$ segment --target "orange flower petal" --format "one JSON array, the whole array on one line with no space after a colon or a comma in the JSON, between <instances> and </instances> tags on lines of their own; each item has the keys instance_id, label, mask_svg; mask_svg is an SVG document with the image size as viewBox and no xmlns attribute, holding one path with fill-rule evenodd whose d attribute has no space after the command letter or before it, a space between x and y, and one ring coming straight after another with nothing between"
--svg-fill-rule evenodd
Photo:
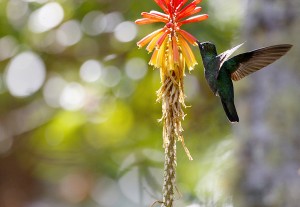
<instances>
[{"instance_id":1,"label":"orange flower petal","mask_svg":"<svg viewBox=\"0 0 300 207\"><path fill-rule=\"evenodd\" d=\"M174 10L171 4L169 3L168 5L167 3L168 13L169 14L171 19L172 19L175 11Z\"/></svg>"},{"instance_id":2,"label":"orange flower petal","mask_svg":"<svg viewBox=\"0 0 300 207\"><path fill-rule=\"evenodd\" d=\"M157 21L161 22L165 22L165 23L169 22L168 18L164 17L161 16L154 13L142 12L141 15L145 18L151 19Z\"/></svg>"},{"instance_id":3,"label":"orange flower petal","mask_svg":"<svg viewBox=\"0 0 300 207\"><path fill-rule=\"evenodd\" d=\"M195 10L191 12L190 15L192 15L201 11L202 9L202 7L197 7L194 9Z\"/></svg>"},{"instance_id":4,"label":"orange flower petal","mask_svg":"<svg viewBox=\"0 0 300 207\"><path fill-rule=\"evenodd\" d=\"M180 13L177 18L177 20L179 20L188 16L194 15L195 14L201 11L203 9L200 7L195 7L194 10L188 12Z\"/></svg>"},{"instance_id":5,"label":"orange flower petal","mask_svg":"<svg viewBox=\"0 0 300 207\"><path fill-rule=\"evenodd\" d=\"M166 5L170 4L170 0L162 0L164 1Z\"/></svg>"},{"instance_id":6,"label":"orange flower petal","mask_svg":"<svg viewBox=\"0 0 300 207\"><path fill-rule=\"evenodd\" d=\"M148 64L152 66L154 66L157 61L157 58L158 50L154 50L154 51Z\"/></svg>"},{"instance_id":7,"label":"orange flower petal","mask_svg":"<svg viewBox=\"0 0 300 207\"><path fill-rule=\"evenodd\" d=\"M197 63L197 62L193 53L187 42L186 42L182 36L179 36L180 46L181 44L181 49L183 56L183 57L185 60L189 70L192 70Z\"/></svg>"},{"instance_id":8,"label":"orange flower petal","mask_svg":"<svg viewBox=\"0 0 300 207\"><path fill-rule=\"evenodd\" d=\"M164 65L165 58L166 48L165 50L167 40L166 37L158 50L158 54L157 55L155 67L160 68Z\"/></svg>"},{"instance_id":9,"label":"orange flower petal","mask_svg":"<svg viewBox=\"0 0 300 207\"><path fill-rule=\"evenodd\" d=\"M192 17L189 18L180 22L180 25L190 23L202 21L208 18L208 15L206 14L201 14L203 15L199 15Z\"/></svg>"},{"instance_id":10,"label":"orange flower petal","mask_svg":"<svg viewBox=\"0 0 300 207\"><path fill-rule=\"evenodd\" d=\"M162 30L154 36L146 48L146 49L149 53L152 52L155 47L156 47L158 39L159 39L164 32L164 30Z\"/></svg>"},{"instance_id":11,"label":"orange flower petal","mask_svg":"<svg viewBox=\"0 0 300 207\"><path fill-rule=\"evenodd\" d=\"M185 5L188 0L182 0L184 6L184 3Z\"/></svg>"},{"instance_id":12,"label":"orange flower petal","mask_svg":"<svg viewBox=\"0 0 300 207\"><path fill-rule=\"evenodd\" d=\"M149 34L143 38L138 42L137 41L137 46L140 48L144 46L152 40L153 38L154 37L159 33L164 30L164 28L160 28L162 29L159 29Z\"/></svg>"},{"instance_id":13,"label":"orange flower petal","mask_svg":"<svg viewBox=\"0 0 300 207\"><path fill-rule=\"evenodd\" d=\"M157 22L161 22L161 20L149 18L141 18L143 19L139 19L134 22L137 24L148 24Z\"/></svg>"},{"instance_id":14,"label":"orange flower petal","mask_svg":"<svg viewBox=\"0 0 300 207\"><path fill-rule=\"evenodd\" d=\"M169 15L163 13L153 10L149 12L151 13L149 14L154 14L158 16L164 17L165 18L169 18Z\"/></svg>"},{"instance_id":15,"label":"orange flower petal","mask_svg":"<svg viewBox=\"0 0 300 207\"><path fill-rule=\"evenodd\" d=\"M182 0L173 0L173 6L176 7L177 7L177 6L180 2Z\"/></svg>"},{"instance_id":16,"label":"orange flower petal","mask_svg":"<svg viewBox=\"0 0 300 207\"><path fill-rule=\"evenodd\" d=\"M184 4L184 2L182 0L176 7L175 11L177 12L181 9Z\"/></svg>"},{"instance_id":17,"label":"orange flower petal","mask_svg":"<svg viewBox=\"0 0 300 207\"><path fill-rule=\"evenodd\" d=\"M165 30L164 34L158 39L157 44L156 43L157 48L160 48L162 44L166 38L169 33L170 33L169 30Z\"/></svg>"},{"instance_id":18,"label":"orange flower petal","mask_svg":"<svg viewBox=\"0 0 300 207\"><path fill-rule=\"evenodd\" d=\"M178 31L180 34L181 35L191 44L195 46L197 45L197 39L192 35L184 30L179 29L179 31Z\"/></svg>"},{"instance_id":19,"label":"orange flower petal","mask_svg":"<svg viewBox=\"0 0 300 207\"><path fill-rule=\"evenodd\" d=\"M196 6L203 0L194 0L186 6L184 6L189 0L154 0L158 6L162 9L164 13L156 11L144 12L141 14L143 18L136 20L136 24L146 24L158 22L162 22L166 24L163 28L155 31L143 38L137 43L140 48L147 45L146 50L153 53L149 62L149 64L161 70L161 73L167 74L171 69L180 80L184 74L185 67L188 67L189 71L193 69L197 62L189 44L196 45L197 39L192 35L179 27L185 24L195 22L202 21L208 18L208 15L198 15L191 17L190 16L196 14L201 11L201 7Z\"/></svg>"},{"instance_id":20,"label":"orange flower petal","mask_svg":"<svg viewBox=\"0 0 300 207\"><path fill-rule=\"evenodd\" d=\"M166 2L163 0L154 0L156 3L165 13L169 13L169 12L165 4Z\"/></svg>"},{"instance_id":21,"label":"orange flower petal","mask_svg":"<svg viewBox=\"0 0 300 207\"><path fill-rule=\"evenodd\" d=\"M177 19L181 19L183 15L184 16L188 16L190 12L194 10L195 9L197 5L196 4L192 2L193 3L191 3L180 11L178 16Z\"/></svg>"}]
</instances>

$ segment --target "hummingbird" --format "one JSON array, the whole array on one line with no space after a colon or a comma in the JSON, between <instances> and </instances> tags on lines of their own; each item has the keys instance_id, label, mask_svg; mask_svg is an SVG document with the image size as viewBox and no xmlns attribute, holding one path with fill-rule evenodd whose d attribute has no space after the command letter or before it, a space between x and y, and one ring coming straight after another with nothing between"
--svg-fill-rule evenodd
<instances>
[{"instance_id":1,"label":"hummingbird","mask_svg":"<svg viewBox=\"0 0 300 207\"><path fill-rule=\"evenodd\" d=\"M281 57L289 51L292 45L288 44L272 45L274 46L265 47L237 55L229 59L230 56L240 47L245 43L243 43L232 48L218 55L217 52L216 47L213 43L209 42L205 42L201 43L197 41L202 59L204 67L204 74L210 88L215 95L220 97L221 102L225 112L230 122L239 122L239 118L235 107L234 100L234 91L233 84L232 80L237 81L252 73L257 71L263 68L272 63Z\"/></svg>"}]
</instances>

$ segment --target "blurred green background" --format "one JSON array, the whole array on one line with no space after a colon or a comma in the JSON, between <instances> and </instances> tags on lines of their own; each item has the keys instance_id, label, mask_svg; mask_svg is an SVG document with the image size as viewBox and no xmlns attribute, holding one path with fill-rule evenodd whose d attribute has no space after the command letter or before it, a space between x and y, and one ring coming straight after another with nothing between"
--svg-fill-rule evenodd
<instances>
[{"instance_id":1,"label":"blurred green background","mask_svg":"<svg viewBox=\"0 0 300 207\"><path fill-rule=\"evenodd\" d=\"M133 22L139 18L141 11L160 10L153 0L127 0L0 0L0 207L133 207L150 206L153 201L161 199L163 172L162 125L156 121L161 117L161 104L156 102L156 92L160 85L159 72L147 66L150 56L144 49L138 49L135 42L162 25L156 24L137 26ZM185 109L187 116L183 124L185 141L194 159L190 162L178 143L177 198L174 206L204 207L225 206L273 207L298 206L300 195L300 138L299 134L300 114L300 73L298 69L300 20L300 4L295 0L226 1L212 0L202 2L203 12L209 14L209 20L184 26L186 30L201 40L215 42L219 53L246 40L243 51L273 44L286 43L294 44L292 51L273 65L235 84L237 107L241 122L233 126L228 121L218 99L212 94L203 78L203 69L198 48L192 48L199 63L195 70L185 77L186 104L192 106Z\"/></svg>"}]
</instances>

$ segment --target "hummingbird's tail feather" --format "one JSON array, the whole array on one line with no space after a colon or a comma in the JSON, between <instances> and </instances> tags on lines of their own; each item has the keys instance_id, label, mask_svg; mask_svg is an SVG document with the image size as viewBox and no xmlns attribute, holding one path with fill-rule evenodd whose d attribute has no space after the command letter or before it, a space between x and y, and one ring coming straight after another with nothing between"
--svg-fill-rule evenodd
<instances>
[{"instance_id":1,"label":"hummingbird's tail feather","mask_svg":"<svg viewBox=\"0 0 300 207\"><path fill-rule=\"evenodd\" d=\"M222 104L225 112L227 116L231 123L232 122L239 122L239 118L233 101L226 101L221 99Z\"/></svg>"}]
</instances>

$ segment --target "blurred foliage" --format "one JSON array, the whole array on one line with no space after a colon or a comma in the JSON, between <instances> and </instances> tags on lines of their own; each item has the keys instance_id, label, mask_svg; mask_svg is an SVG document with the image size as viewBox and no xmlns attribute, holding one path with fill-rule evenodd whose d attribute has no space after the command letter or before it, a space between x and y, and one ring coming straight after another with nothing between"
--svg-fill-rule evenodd
<instances>
[{"instance_id":1,"label":"blurred foliage","mask_svg":"<svg viewBox=\"0 0 300 207\"><path fill-rule=\"evenodd\" d=\"M161 198L163 160L162 139L162 125L157 122L161 114L161 104L156 102L156 91L160 84L159 73L146 65L150 55L144 50L139 50L135 42L156 28L156 24L137 27L131 22L140 17L140 12L158 8L154 1L126 0L76 0L72 1L60 0L55 1L41 0L1 0L0 5L0 173L0 192L0 206L10 207L27 206L148 206L152 202ZM187 115L184 124L186 143L195 161L189 162L182 147L178 144L178 171L177 176L178 190L184 197L176 202L178 206L205 203L204 195L220 187L216 186L206 190L204 184L198 187L207 179L215 182L223 176L205 176L206 174L220 172L220 168L226 167L229 149L222 154L213 153L216 149L215 145L229 142L231 131L230 126L218 101L209 90L203 78L203 68L197 48L193 48L199 63L196 70L186 76L185 90L187 97L187 104L193 106L185 109ZM241 9L241 3L237 1L229 7L221 1L216 5L205 1L202 4L203 12L210 15L209 20L196 24L188 25L184 28L202 41L211 41L217 44L220 53L238 38ZM136 29L137 33L126 31L127 27ZM90 60L91 69L82 66ZM125 21L125 31L121 26ZM223 17L218 13L221 8ZM126 36L125 40L118 36Z\"/></svg>"}]
</instances>

